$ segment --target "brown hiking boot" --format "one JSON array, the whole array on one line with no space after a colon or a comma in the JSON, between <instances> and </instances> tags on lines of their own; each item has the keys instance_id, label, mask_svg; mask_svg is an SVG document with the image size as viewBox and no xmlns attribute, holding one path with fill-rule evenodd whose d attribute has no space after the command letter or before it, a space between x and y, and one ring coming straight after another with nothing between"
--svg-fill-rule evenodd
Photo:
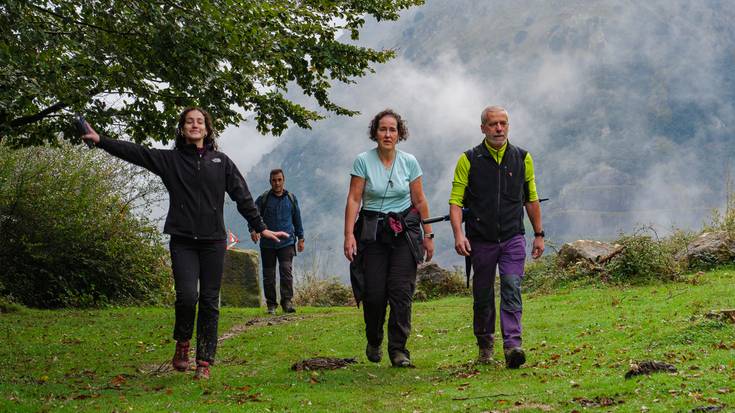
<instances>
[{"instance_id":1,"label":"brown hiking boot","mask_svg":"<svg viewBox=\"0 0 735 413\"><path fill-rule=\"evenodd\" d=\"M478 362L482 364L488 364L492 362L493 350L492 348L484 348L480 347L479 350L478 358Z\"/></svg>"},{"instance_id":2,"label":"brown hiking boot","mask_svg":"<svg viewBox=\"0 0 735 413\"><path fill-rule=\"evenodd\" d=\"M196 361L197 365L196 370L194 377L195 380L208 380L210 377L210 366L209 362L198 360Z\"/></svg>"},{"instance_id":3,"label":"brown hiking boot","mask_svg":"<svg viewBox=\"0 0 735 413\"><path fill-rule=\"evenodd\" d=\"M515 348L505 349L504 353L506 362L506 367L510 369L516 369L525 363L526 360L525 353L522 348L518 347L513 347Z\"/></svg>"},{"instance_id":4,"label":"brown hiking boot","mask_svg":"<svg viewBox=\"0 0 735 413\"><path fill-rule=\"evenodd\" d=\"M188 371L190 364L189 355L190 341L177 341L176 343L175 352L172 361L173 368L178 371Z\"/></svg>"}]
</instances>

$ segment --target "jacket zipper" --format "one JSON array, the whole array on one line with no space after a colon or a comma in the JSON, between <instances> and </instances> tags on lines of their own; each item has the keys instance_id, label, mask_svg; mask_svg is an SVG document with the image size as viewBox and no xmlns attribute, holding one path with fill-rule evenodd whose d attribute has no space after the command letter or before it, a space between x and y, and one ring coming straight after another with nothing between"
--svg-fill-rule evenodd
<instances>
[{"instance_id":1,"label":"jacket zipper","mask_svg":"<svg viewBox=\"0 0 735 413\"><path fill-rule=\"evenodd\" d=\"M501 180L502 170L501 165L498 165L498 169L497 200L497 224L496 222L497 230L497 237L498 243L500 243L501 225L500 226L501 212L501 204L500 200L501 194Z\"/></svg>"},{"instance_id":2,"label":"jacket zipper","mask_svg":"<svg viewBox=\"0 0 735 413\"><path fill-rule=\"evenodd\" d=\"M201 215L201 182L200 163L201 159L201 155L198 155L197 161L196 166L197 164L197 179L199 184L198 193L197 218ZM194 238L194 239L198 239L198 235L195 229ZM196 224L195 227L196 229Z\"/></svg>"}]
</instances>

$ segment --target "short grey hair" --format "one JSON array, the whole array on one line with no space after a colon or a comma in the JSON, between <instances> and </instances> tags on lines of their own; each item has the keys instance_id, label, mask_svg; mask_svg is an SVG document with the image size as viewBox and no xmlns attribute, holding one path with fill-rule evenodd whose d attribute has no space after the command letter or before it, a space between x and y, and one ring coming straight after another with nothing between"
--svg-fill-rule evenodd
<instances>
[{"instance_id":1,"label":"short grey hair","mask_svg":"<svg viewBox=\"0 0 735 413\"><path fill-rule=\"evenodd\" d=\"M486 119L486 115L491 112L504 112L508 118L510 117L508 112L504 107L500 106L489 106L484 109L483 110L481 114L481 124L484 124Z\"/></svg>"}]
</instances>

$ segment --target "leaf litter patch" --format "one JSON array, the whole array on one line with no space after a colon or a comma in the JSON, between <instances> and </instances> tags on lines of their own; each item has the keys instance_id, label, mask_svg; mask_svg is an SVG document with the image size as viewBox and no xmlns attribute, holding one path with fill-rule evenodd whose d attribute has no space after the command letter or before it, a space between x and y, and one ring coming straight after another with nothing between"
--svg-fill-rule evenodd
<instances>
[{"instance_id":1,"label":"leaf litter patch","mask_svg":"<svg viewBox=\"0 0 735 413\"><path fill-rule=\"evenodd\" d=\"M649 375L656 372L661 372L676 373L677 369L672 365L667 363L656 361L647 361L636 362L631 364L631 368L625 375L625 380L635 376L640 375Z\"/></svg>"},{"instance_id":2,"label":"leaf litter patch","mask_svg":"<svg viewBox=\"0 0 735 413\"><path fill-rule=\"evenodd\" d=\"M356 363L356 358L343 358L321 357L306 359L293 364L290 370L297 371L331 370L334 370L347 367L350 364Z\"/></svg>"}]
</instances>

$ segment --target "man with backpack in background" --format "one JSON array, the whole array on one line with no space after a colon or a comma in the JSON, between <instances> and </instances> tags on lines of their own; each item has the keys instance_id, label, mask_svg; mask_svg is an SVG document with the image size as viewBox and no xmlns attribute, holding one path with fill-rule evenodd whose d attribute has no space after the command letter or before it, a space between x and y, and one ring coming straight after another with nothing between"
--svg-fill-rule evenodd
<instances>
[{"instance_id":1,"label":"man with backpack in background","mask_svg":"<svg viewBox=\"0 0 735 413\"><path fill-rule=\"evenodd\" d=\"M266 300L268 314L274 314L278 305L275 284L276 262L278 262L280 281L280 303L285 313L292 313L296 311L292 303L293 291L292 263L297 251L301 253L304 249L304 234L300 212L296 197L285 189L285 176L282 169L273 169L270 173L270 181L271 189L266 191L256 199L255 203L269 230L274 231L283 231L290 234L289 238L283 239L277 242L262 237L250 227L251 240L256 242L260 241L260 246L263 274L263 287Z\"/></svg>"}]
</instances>

